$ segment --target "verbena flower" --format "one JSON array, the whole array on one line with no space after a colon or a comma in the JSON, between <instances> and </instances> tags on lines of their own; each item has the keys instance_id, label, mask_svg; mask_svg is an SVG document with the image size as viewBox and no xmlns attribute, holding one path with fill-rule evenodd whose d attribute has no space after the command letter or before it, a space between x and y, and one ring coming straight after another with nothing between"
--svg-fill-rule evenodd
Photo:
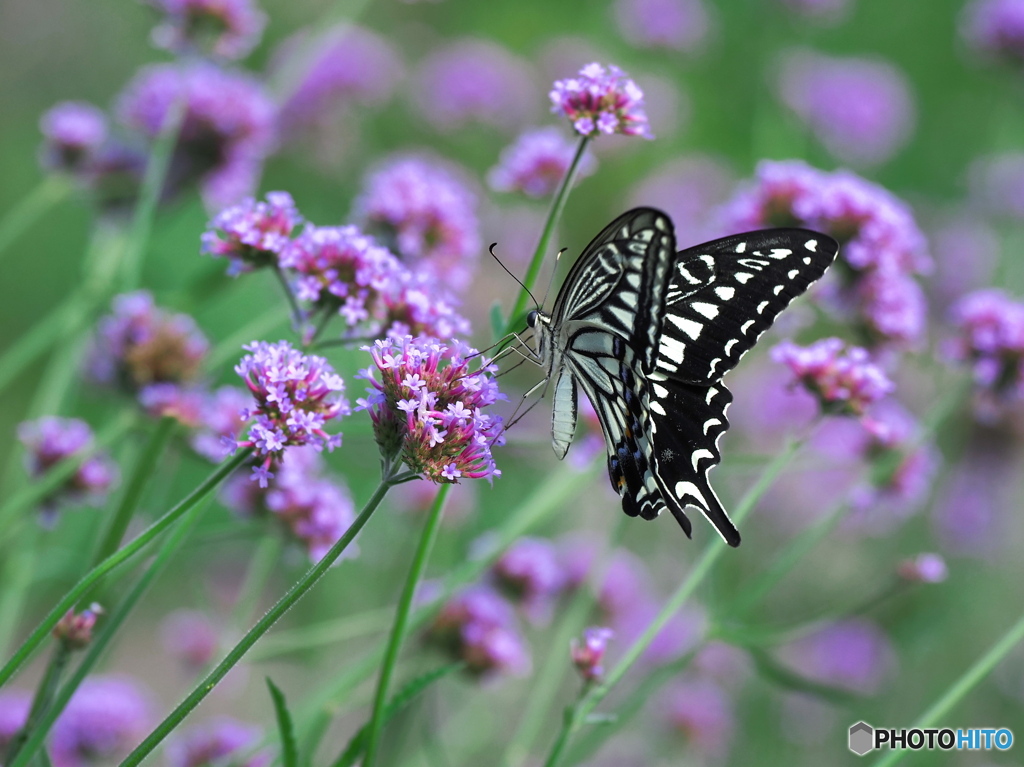
<instances>
[{"instance_id":1,"label":"verbena flower","mask_svg":"<svg viewBox=\"0 0 1024 767\"><path fill-rule=\"evenodd\" d=\"M902 561L899 565L897 571L901 578L908 581L933 584L945 581L948 576L948 567L943 557L936 553L921 553L912 558Z\"/></svg>"},{"instance_id":2,"label":"verbena flower","mask_svg":"<svg viewBox=\"0 0 1024 767\"><path fill-rule=\"evenodd\" d=\"M596 62L583 67L576 77L556 81L549 95L553 112L563 115L569 119L577 133L582 136L608 135L616 133L652 138L643 101L643 91L622 70L611 64L607 69Z\"/></svg>"},{"instance_id":3,"label":"verbena flower","mask_svg":"<svg viewBox=\"0 0 1024 767\"><path fill-rule=\"evenodd\" d=\"M782 100L834 156L847 163L870 166L889 160L909 140L915 119L915 109L908 80L895 66L882 60L832 57L807 50L798 50L789 53L784 59L780 74L779 89Z\"/></svg>"},{"instance_id":4,"label":"verbena flower","mask_svg":"<svg viewBox=\"0 0 1024 767\"><path fill-rule=\"evenodd\" d=\"M54 725L50 739L49 753L54 767L91 767L98 762L106 762L121 759L135 746L149 730L152 720L152 706L148 693L130 678L121 676L91 676L83 681Z\"/></svg>"},{"instance_id":5,"label":"verbena flower","mask_svg":"<svg viewBox=\"0 0 1024 767\"><path fill-rule=\"evenodd\" d=\"M195 379L210 345L192 318L184 314L173 314L156 306L152 296L147 290L116 296L113 301L113 312L99 321L88 359L87 372L94 381L108 385L115 385L129 393L135 393L144 386L155 383L186 383Z\"/></svg>"},{"instance_id":6,"label":"verbena flower","mask_svg":"<svg viewBox=\"0 0 1024 767\"><path fill-rule=\"evenodd\" d=\"M488 182L492 189L503 192L518 191L535 198L552 195L568 170L576 151L575 142L569 140L558 128L546 127L524 131L513 144L503 150L498 165L491 169L488 175ZM588 149L579 163L577 181L593 173L596 169L596 161Z\"/></svg>"},{"instance_id":7,"label":"verbena flower","mask_svg":"<svg viewBox=\"0 0 1024 767\"><path fill-rule=\"evenodd\" d=\"M522 605L527 616L534 622L542 622L549 617L555 601L564 587L565 577L560 563L557 549L551 541L539 538L524 537L518 540L501 555L492 567L491 573L497 586L515 602Z\"/></svg>"},{"instance_id":8,"label":"verbena flower","mask_svg":"<svg viewBox=\"0 0 1024 767\"><path fill-rule=\"evenodd\" d=\"M168 614L161 622L159 631L161 647L167 655L179 661L189 673L195 673L205 668L213 658L219 646L219 632L207 615L199 610L178 609Z\"/></svg>"},{"instance_id":9,"label":"verbena flower","mask_svg":"<svg viewBox=\"0 0 1024 767\"><path fill-rule=\"evenodd\" d=\"M977 50L996 59L1001 59L1016 67L1024 63L1024 4L1019 0L975 0L965 7L961 21L961 32L968 43Z\"/></svg>"},{"instance_id":10,"label":"verbena flower","mask_svg":"<svg viewBox=\"0 0 1024 767\"><path fill-rule=\"evenodd\" d=\"M603 661L608 643L615 634L611 629L604 627L589 627L583 630L582 641L575 639L571 640L570 653L571 660L579 673L586 682L600 681L604 674Z\"/></svg>"},{"instance_id":11,"label":"verbena flower","mask_svg":"<svg viewBox=\"0 0 1024 767\"><path fill-rule=\"evenodd\" d=\"M874 623L860 618L852 618L839 621L790 643L780 650L780 658L797 673L814 681L844 688L864 694L876 694L894 665L894 653L887 637Z\"/></svg>"},{"instance_id":12,"label":"verbena flower","mask_svg":"<svg viewBox=\"0 0 1024 767\"><path fill-rule=\"evenodd\" d=\"M971 367L980 398L978 405L978 415L991 419L998 415L1001 405L1016 403L1024 394L1024 303L1017 301L999 289L985 289L970 293L954 304L950 312L957 335L946 344L945 351L948 356Z\"/></svg>"},{"instance_id":13,"label":"verbena flower","mask_svg":"<svg viewBox=\"0 0 1024 767\"><path fill-rule=\"evenodd\" d=\"M85 648L91 642L93 629L99 617L104 611L100 605L94 603L77 614L74 610L70 610L58 621L51 634L67 648L73 650Z\"/></svg>"},{"instance_id":14,"label":"verbena flower","mask_svg":"<svg viewBox=\"0 0 1024 767\"><path fill-rule=\"evenodd\" d=\"M230 386L223 386L211 393L206 394L200 408L200 427L191 437L190 444L196 452L217 464L233 451L244 428L245 420L241 415L251 403L250 395L244 390Z\"/></svg>"},{"instance_id":15,"label":"verbena flower","mask_svg":"<svg viewBox=\"0 0 1024 767\"><path fill-rule=\"evenodd\" d=\"M386 462L399 458L411 470L436 483L455 482L462 478L489 478L501 475L492 457L492 448L503 443L501 418L482 411L502 398L493 375L497 368L484 358L475 372L470 369L470 356L477 352L456 341L449 347L433 339L406 336L376 341L372 347L364 347L371 355L382 380L378 383L371 368L359 373L371 383L367 398L358 400L358 408L370 411L376 439Z\"/></svg>"},{"instance_id":16,"label":"verbena flower","mask_svg":"<svg viewBox=\"0 0 1024 767\"><path fill-rule=\"evenodd\" d=\"M190 727L168 741L166 756L169 767L212 767L229 764L233 767L264 767L271 759L271 754L265 751L249 754L250 749L258 744L262 735L261 727L244 723L229 717L218 717L212 720Z\"/></svg>"},{"instance_id":17,"label":"verbena flower","mask_svg":"<svg viewBox=\"0 0 1024 767\"><path fill-rule=\"evenodd\" d=\"M464 591L444 605L428 631L428 640L455 658L466 661L469 673L482 676L493 676L504 673L518 675L526 673L530 666L529 652L516 626L513 609L499 594L485 587L477 586Z\"/></svg>"},{"instance_id":18,"label":"verbena flower","mask_svg":"<svg viewBox=\"0 0 1024 767\"><path fill-rule=\"evenodd\" d=\"M395 48L383 37L363 27L346 23L331 28L321 35L314 35L310 30L303 30L284 41L275 55L274 69L286 77L290 73L293 81L298 77L280 111L280 118L287 132L328 123L339 113L354 105L379 106L390 98L403 73L402 60Z\"/></svg>"},{"instance_id":19,"label":"verbena flower","mask_svg":"<svg viewBox=\"0 0 1024 767\"><path fill-rule=\"evenodd\" d=\"M90 451L94 442L91 428L82 420L47 416L34 421L23 422L18 428L18 436L26 451L25 462L30 477L40 477L62 460ZM64 504L85 502L98 506L104 502L109 490L118 481L119 473L116 466L105 453L96 453L85 459L69 478L40 501L41 521L45 527L53 525L58 508Z\"/></svg>"},{"instance_id":20,"label":"verbena flower","mask_svg":"<svg viewBox=\"0 0 1024 767\"><path fill-rule=\"evenodd\" d=\"M530 71L526 63L495 42L477 39L462 39L432 52L419 64L413 90L418 108L430 124L440 131L451 131L471 122L484 123L500 129L515 129L532 117L535 90Z\"/></svg>"},{"instance_id":21,"label":"verbena flower","mask_svg":"<svg viewBox=\"0 0 1024 767\"><path fill-rule=\"evenodd\" d=\"M151 139L156 139L178 103L185 111L171 163L166 193L171 194L198 180L207 205L217 210L235 203L253 192L262 169L262 163L274 146L276 108L260 83L247 75L222 69L208 63L197 62L182 65L161 64L144 67L119 98L117 112L122 122Z\"/></svg>"},{"instance_id":22,"label":"verbena flower","mask_svg":"<svg viewBox=\"0 0 1024 767\"><path fill-rule=\"evenodd\" d=\"M370 173L355 204L356 216L365 223L367 230L373 233L406 263L457 290L468 286L481 247L477 214L477 196L453 166L431 157L400 155L389 160Z\"/></svg>"},{"instance_id":23,"label":"verbena flower","mask_svg":"<svg viewBox=\"0 0 1024 767\"><path fill-rule=\"evenodd\" d=\"M188 428L197 428L202 422L202 413L207 393L201 389L168 382L162 382L145 386L139 391L138 400L141 407L150 416L156 418L172 418Z\"/></svg>"},{"instance_id":24,"label":"verbena flower","mask_svg":"<svg viewBox=\"0 0 1024 767\"><path fill-rule=\"evenodd\" d=\"M797 381L818 398L820 406L826 411L862 415L868 406L892 391L895 387L882 370L871 359L867 351L859 347L847 347L839 338L827 338L803 348L787 340L773 347L770 354L773 360L788 367Z\"/></svg>"},{"instance_id":25,"label":"verbena flower","mask_svg":"<svg viewBox=\"0 0 1024 767\"><path fill-rule=\"evenodd\" d=\"M693 54L703 49L711 27L711 19L707 8L701 0L617 0L613 10L619 29L628 42L639 47L650 48L663 48Z\"/></svg>"},{"instance_id":26,"label":"verbena flower","mask_svg":"<svg viewBox=\"0 0 1024 767\"><path fill-rule=\"evenodd\" d=\"M108 133L108 120L103 111L88 102L60 102L47 111L40 120L40 127L44 140L41 150L41 162L47 169L76 174L84 170L106 141Z\"/></svg>"},{"instance_id":27,"label":"verbena flower","mask_svg":"<svg viewBox=\"0 0 1024 767\"><path fill-rule=\"evenodd\" d=\"M133 211L139 196L148 157L140 148L115 141L111 141L101 146L79 173L78 178L91 193L97 207L102 213L117 216L127 216Z\"/></svg>"},{"instance_id":28,"label":"verbena flower","mask_svg":"<svg viewBox=\"0 0 1024 767\"><path fill-rule=\"evenodd\" d=\"M247 55L259 41L266 23L266 15L258 9L252 0L153 0L154 4L163 15L161 23L153 30L152 37L154 44L158 47L179 53L191 53L196 52L224 59L240 59Z\"/></svg>"},{"instance_id":29,"label":"verbena flower","mask_svg":"<svg viewBox=\"0 0 1024 767\"><path fill-rule=\"evenodd\" d=\"M699 677L691 677L675 683L666 693L661 709L669 726L684 736L691 747L706 758L721 760L725 757L733 740L736 724L732 701L727 693L715 682Z\"/></svg>"},{"instance_id":30,"label":"verbena flower","mask_svg":"<svg viewBox=\"0 0 1024 767\"><path fill-rule=\"evenodd\" d=\"M341 444L341 434L329 435L324 429L327 422L348 414L350 410L343 396L344 383L325 359L315 355L307 355L295 349L286 341L271 343L256 341L242 347L248 352L234 368L256 400L256 405L241 415L256 422L249 428L246 440L238 442L238 447L252 447L258 462L253 468L252 479L264 487L274 475L271 468L279 463L288 447L306 445L333 450Z\"/></svg>"},{"instance_id":31,"label":"verbena flower","mask_svg":"<svg viewBox=\"0 0 1024 767\"><path fill-rule=\"evenodd\" d=\"M207 231L202 234L202 252L217 257L226 257L229 261L228 274L233 276L263 267L276 265L281 254L290 241L293 232L303 221L290 194L279 191L267 193L265 202L247 198L237 205L225 209L212 220Z\"/></svg>"}]
</instances>

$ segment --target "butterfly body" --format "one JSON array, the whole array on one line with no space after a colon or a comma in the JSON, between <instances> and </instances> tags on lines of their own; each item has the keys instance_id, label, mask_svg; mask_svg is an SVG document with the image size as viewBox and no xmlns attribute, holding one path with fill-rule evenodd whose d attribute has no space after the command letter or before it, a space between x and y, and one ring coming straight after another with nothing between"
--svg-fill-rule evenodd
<instances>
[{"instance_id":1,"label":"butterfly body","mask_svg":"<svg viewBox=\"0 0 1024 767\"><path fill-rule=\"evenodd\" d=\"M721 380L786 305L823 274L839 247L825 235L799 229L766 230L725 238L676 253L672 223L665 214L650 208L636 208L614 220L588 245L568 274L551 313L531 311L527 322L537 335L537 351L553 388L552 444L558 458L565 456L574 433L577 416L577 387L582 388L596 410L605 438L609 475L627 514L653 520L667 507L689 537L692 527L683 509L695 505L731 546L739 545L739 534L708 483L707 472L722 459L717 443L729 426L725 413L733 397Z\"/></svg>"}]
</instances>

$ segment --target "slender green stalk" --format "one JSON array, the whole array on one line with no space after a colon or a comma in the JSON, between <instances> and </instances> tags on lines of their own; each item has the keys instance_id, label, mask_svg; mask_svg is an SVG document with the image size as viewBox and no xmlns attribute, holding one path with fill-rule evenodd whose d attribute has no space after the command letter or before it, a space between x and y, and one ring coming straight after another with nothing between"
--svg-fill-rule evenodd
<instances>
[{"instance_id":1,"label":"slender green stalk","mask_svg":"<svg viewBox=\"0 0 1024 767\"><path fill-rule=\"evenodd\" d=\"M396 609L395 618L385 651L366 737L366 751L362 763L363 767L374 767L384 721L388 690L408 623L415 591L425 571L428 560L439 531L444 505L450 486L446 484L440 487L430 510Z\"/></svg>"},{"instance_id":2,"label":"slender green stalk","mask_svg":"<svg viewBox=\"0 0 1024 767\"><path fill-rule=\"evenodd\" d=\"M209 501L209 497L194 506L180 525L176 527L161 545L155 557L135 584L114 611L104 619L101 630L94 638L87 653L71 677L61 688L47 712L32 729L30 737L16 760L3 762L11 767L27 767L34 755L42 745L49 731L79 686L101 658L124 621L154 580L164 569L172 556L179 548L194 528Z\"/></svg>"},{"instance_id":3,"label":"slender green stalk","mask_svg":"<svg viewBox=\"0 0 1024 767\"><path fill-rule=\"evenodd\" d=\"M1024 637L1024 616L1022 616L980 659L964 672L938 700L922 714L914 724L913 728L925 729L937 726L939 720L951 710L981 681L991 672ZM875 767L891 767L896 764L908 753L904 750L892 750L875 763Z\"/></svg>"},{"instance_id":4,"label":"slender green stalk","mask_svg":"<svg viewBox=\"0 0 1024 767\"><path fill-rule=\"evenodd\" d=\"M51 348L55 341L65 333L67 328L82 325L87 313L87 307L81 296L74 294L55 307L0 355L0 392L12 382L34 361Z\"/></svg>"},{"instance_id":5,"label":"slender green stalk","mask_svg":"<svg viewBox=\"0 0 1024 767\"><path fill-rule=\"evenodd\" d=\"M250 562L229 622L230 627L238 629L250 622L269 578L277 565L281 551L281 540L277 535L267 534L260 542Z\"/></svg>"},{"instance_id":6,"label":"slender green stalk","mask_svg":"<svg viewBox=\"0 0 1024 767\"><path fill-rule=\"evenodd\" d=\"M142 263L150 237L157 207L163 192L168 170L187 109L186 99L178 98L171 106L166 114L160 131L151 148L144 175L139 198L134 211L128 245L120 268L120 287L122 291L134 290L139 284Z\"/></svg>"},{"instance_id":7,"label":"slender green stalk","mask_svg":"<svg viewBox=\"0 0 1024 767\"><path fill-rule=\"evenodd\" d=\"M4 756L3 764L12 764L22 749L32 732L37 726L40 720L51 708L61 678L69 660L72 650L64 641L59 641L35 692L28 716L24 725L11 741Z\"/></svg>"},{"instance_id":8,"label":"slender green stalk","mask_svg":"<svg viewBox=\"0 0 1024 767\"><path fill-rule=\"evenodd\" d=\"M545 255L556 226L564 210L568 197L576 178L583 157L590 139L586 136L581 136L572 161L555 194L539 240L523 280L524 287L519 294L506 324L505 333L510 332L515 329L519 317L524 311L530 298L529 290L535 284Z\"/></svg>"},{"instance_id":9,"label":"slender green stalk","mask_svg":"<svg viewBox=\"0 0 1024 767\"><path fill-rule=\"evenodd\" d=\"M96 566L119 548L149 480L168 442L177 422L174 418L164 417L157 424L139 455L114 515L94 556L92 565Z\"/></svg>"},{"instance_id":10,"label":"slender green stalk","mask_svg":"<svg viewBox=\"0 0 1024 767\"><path fill-rule=\"evenodd\" d=\"M372 515L392 485L406 479L409 475L388 474L381 482L359 515L344 534L315 566L306 572L270 610L250 630L225 657L174 710L170 713L122 763L122 767L134 767L150 754L188 715L214 688L219 681L237 664L251 647L324 575L337 558L341 555Z\"/></svg>"},{"instance_id":11,"label":"slender green stalk","mask_svg":"<svg viewBox=\"0 0 1024 767\"><path fill-rule=\"evenodd\" d=\"M244 449L217 468L209 477L187 496L134 539L91 570L72 588L48 614L0 671L0 686L7 682L15 672L35 651L67 610L72 609L83 595L87 594L102 578L136 554L214 490L217 485L249 457L252 449Z\"/></svg>"},{"instance_id":12,"label":"slender green stalk","mask_svg":"<svg viewBox=\"0 0 1024 767\"><path fill-rule=\"evenodd\" d=\"M630 647L601 683L593 688L574 705L567 708L562 729L545 763L546 767L553 767L559 763L572 737L594 709L617 684L637 661L668 622L690 597L708 574L727 547L723 541L714 540L706 547L695 565L659 613L643 633ZM737 524L741 523L753 509L763 495L802 446L807 439L794 440L768 465L755 483L737 505L733 518Z\"/></svg>"},{"instance_id":13,"label":"slender green stalk","mask_svg":"<svg viewBox=\"0 0 1024 767\"><path fill-rule=\"evenodd\" d=\"M272 270L284 293L290 310L292 326L293 331L300 334L303 322L303 314L297 302L294 294L282 269L275 263Z\"/></svg>"},{"instance_id":14,"label":"slender green stalk","mask_svg":"<svg viewBox=\"0 0 1024 767\"><path fill-rule=\"evenodd\" d=\"M267 638L254 649L249 657L253 660L264 661L299 651L308 650L335 644L384 631L390 625L393 615L393 608L377 608L351 616L289 630L280 631Z\"/></svg>"},{"instance_id":15,"label":"slender green stalk","mask_svg":"<svg viewBox=\"0 0 1024 767\"><path fill-rule=\"evenodd\" d=\"M4 254L17 238L43 216L51 208L69 195L73 187L71 180L67 177L56 175L48 175L28 194L20 198L19 202L0 220L0 254Z\"/></svg>"}]
</instances>

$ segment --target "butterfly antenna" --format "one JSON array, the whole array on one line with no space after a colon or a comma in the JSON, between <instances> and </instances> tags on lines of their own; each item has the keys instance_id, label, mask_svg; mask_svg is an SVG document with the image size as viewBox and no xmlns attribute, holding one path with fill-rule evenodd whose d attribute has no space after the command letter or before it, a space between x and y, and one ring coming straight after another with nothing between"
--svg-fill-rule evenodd
<instances>
[{"instance_id":1,"label":"butterfly antenna","mask_svg":"<svg viewBox=\"0 0 1024 767\"><path fill-rule=\"evenodd\" d=\"M489 246L488 250L490 254L504 271L516 281L528 294L538 308L543 305L537 303L536 299L528 287L502 263L499 257L495 254L494 249L497 245L496 241Z\"/></svg>"},{"instance_id":2,"label":"butterfly antenna","mask_svg":"<svg viewBox=\"0 0 1024 767\"><path fill-rule=\"evenodd\" d=\"M540 306L546 305L547 300L554 282L555 277L557 273L557 267L561 257L568 248L563 248L556 253L555 262L555 267L552 271L544 297L544 303L540 304Z\"/></svg>"}]
</instances>

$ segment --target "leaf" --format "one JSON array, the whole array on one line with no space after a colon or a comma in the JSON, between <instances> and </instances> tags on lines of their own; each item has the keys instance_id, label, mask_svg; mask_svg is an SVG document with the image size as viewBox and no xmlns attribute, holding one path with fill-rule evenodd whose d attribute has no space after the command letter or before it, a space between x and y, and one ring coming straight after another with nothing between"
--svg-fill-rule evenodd
<instances>
[{"instance_id":1,"label":"leaf","mask_svg":"<svg viewBox=\"0 0 1024 767\"><path fill-rule=\"evenodd\" d=\"M385 723L398 713L431 685L446 676L465 667L465 662L458 662L432 670L412 679L388 701L384 708L384 719ZM346 748L331 767L351 767L355 765L364 752L368 724L364 724L353 736Z\"/></svg>"},{"instance_id":2,"label":"leaf","mask_svg":"<svg viewBox=\"0 0 1024 767\"><path fill-rule=\"evenodd\" d=\"M298 767L298 750L292 718L288 709L284 695L268 676L266 681L274 705L282 747L282 757L283 767Z\"/></svg>"},{"instance_id":3,"label":"leaf","mask_svg":"<svg viewBox=\"0 0 1024 767\"><path fill-rule=\"evenodd\" d=\"M505 332L505 321L500 303L496 302L492 304L490 311L490 320L492 328L492 335L496 338L501 337Z\"/></svg>"}]
</instances>

